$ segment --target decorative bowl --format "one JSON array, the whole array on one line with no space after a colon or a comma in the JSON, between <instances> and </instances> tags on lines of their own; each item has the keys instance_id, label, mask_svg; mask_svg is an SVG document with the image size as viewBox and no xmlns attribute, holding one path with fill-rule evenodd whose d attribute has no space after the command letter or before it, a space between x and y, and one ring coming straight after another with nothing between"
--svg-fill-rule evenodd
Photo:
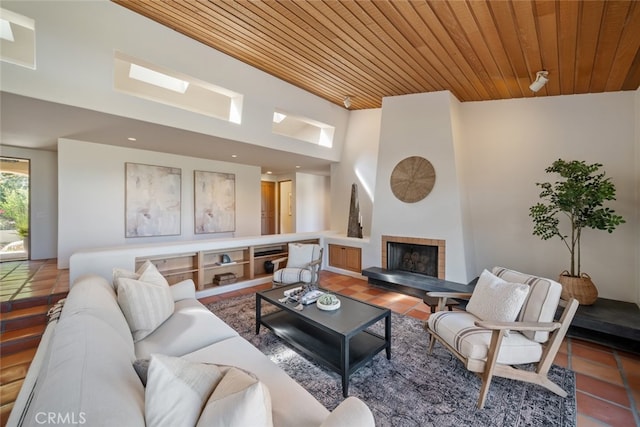
<instances>
[{"instance_id":1,"label":"decorative bowl","mask_svg":"<svg viewBox=\"0 0 640 427\"><path fill-rule=\"evenodd\" d=\"M339 299L333 295L329 294L323 294L316 302L317 307L321 310L327 311L331 311L335 310L339 308L341 304Z\"/></svg>"}]
</instances>

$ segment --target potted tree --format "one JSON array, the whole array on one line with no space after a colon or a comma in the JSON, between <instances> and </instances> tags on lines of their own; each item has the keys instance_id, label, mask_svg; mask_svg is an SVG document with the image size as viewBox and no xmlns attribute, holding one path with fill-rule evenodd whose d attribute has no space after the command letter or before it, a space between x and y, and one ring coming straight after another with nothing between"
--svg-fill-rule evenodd
<instances>
[{"instance_id":1,"label":"potted tree","mask_svg":"<svg viewBox=\"0 0 640 427\"><path fill-rule=\"evenodd\" d=\"M558 280L563 285L562 298L574 297L583 305L594 304L598 295L597 290L589 275L581 271L581 255L580 246L583 228L588 228L612 232L618 225L625 222L621 216L615 214L614 210L604 206L605 201L615 200L615 186L600 168L604 165L598 163L587 164L583 161L565 161L559 158L544 172L560 174L561 180L554 182L536 183L542 190L539 196L543 200L530 208L530 215L534 223L533 234L547 240L556 236L560 238L570 252L570 269L562 272ZM569 223L569 235L560 231L560 218L566 218Z\"/></svg>"}]
</instances>

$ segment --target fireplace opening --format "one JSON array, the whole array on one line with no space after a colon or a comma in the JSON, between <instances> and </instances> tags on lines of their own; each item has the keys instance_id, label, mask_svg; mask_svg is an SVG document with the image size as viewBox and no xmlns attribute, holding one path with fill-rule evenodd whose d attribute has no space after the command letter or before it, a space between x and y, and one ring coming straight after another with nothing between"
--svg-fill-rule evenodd
<instances>
[{"instance_id":1,"label":"fireplace opening","mask_svg":"<svg viewBox=\"0 0 640 427\"><path fill-rule=\"evenodd\" d=\"M407 237L382 235L382 255L381 266L387 270L400 273L404 272L411 273L415 273L444 280L445 278L445 240L416 237Z\"/></svg>"},{"instance_id":2,"label":"fireplace opening","mask_svg":"<svg viewBox=\"0 0 640 427\"><path fill-rule=\"evenodd\" d=\"M393 242L387 242L387 270L404 271L421 274L438 278L438 246Z\"/></svg>"},{"instance_id":3,"label":"fireplace opening","mask_svg":"<svg viewBox=\"0 0 640 427\"><path fill-rule=\"evenodd\" d=\"M426 291L449 289L445 277L446 240L417 237L394 236L382 235L382 243L381 247L382 257L380 267L372 267L363 270L363 275L367 276L370 284L420 298L424 297Z\"/></svg>"}]
</instances>

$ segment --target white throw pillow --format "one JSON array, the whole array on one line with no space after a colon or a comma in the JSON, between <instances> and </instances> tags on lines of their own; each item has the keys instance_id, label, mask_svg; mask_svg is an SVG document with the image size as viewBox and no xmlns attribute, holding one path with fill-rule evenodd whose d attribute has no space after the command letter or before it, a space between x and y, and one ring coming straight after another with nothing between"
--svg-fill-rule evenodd
<instances>
[{"instance_id":1,"label":"white throw pillow","mask_svg":"<svg viewBox=\"0 0 640 427\"><path fill-rule=\"evenodd\" d=\"M264 384L240 369L231 367L227 372L211 394L196 426L237 427L244 427L248 426L257 427L273 427L270 393Z\"/></svg>"},{"instance_id":2,"label":"white throw pillow","mask_svg":"<svg viewBox=\"0 0 640 427\"><path fill-rule=\"evenodd\" d=\"M117 297L118 303L126 319L133 336L135 342L139 341L150 334L168 318L173 314L174 308L174 300L170 289L167 283L161 284L157 283L153 283L127 278L118 279Z\"/></svg>"},{"instance_id":3,"label":"white throw pillow","mask_svg":"<svg viewBox=\"0 0 640 427\"><path fill-rule=\"evenodd\" d=\"M136 272L131 271L121 268L113 268L112 274L113 276L113 280L112 284L115 291L117 291L119 280L122 278L137 279L141 276Z\"/></svg>"},{"instance_id":4,"label":"white throw pillow","mask_svg":"<svg viewBox=\"0 0 640 427\"><path fill-rule=\"evenodd\" d=\"M466 310L480 319L488 321L511 322L515 321L523 305L529 291L529 286L524 284L510 283L494 275L485 269L481 275L477 283L467 306Z\"/></svg>"},{"instance_id":5,"label":"white throw pillow","mask_svg":"<svg viewBox=\"0 0 640 427\"><path fill-rule=\"evenodd\" d=\"M133 272L122 268L113 268L112 272L113 280L113 284L116 290L117 288L119 279L124 278L134 279L152 283L163 284L169 284L151 261L149 259L139 267L137 271Z\"/></svg>"},{"instance_id":6,"label":"white throw pillow","mask_svg":"<svg viewBox=\"0 0 640 427\"><path fill-rule=\"evenodd\" d=\"M147 375L147 383L145 393L145 418L147 427L155 427L194 426L200 416L203 405L223 376L219 367L215 365L190 362L181 358L152 354Z\"/></svg>"},{"instance_id":7,"label":"white throw pillow","mask_svg":"<svg viewBox=\"0 0 640 427\"><path fill-rule=\"evenodd\" d=\"M162 274L158 271L156 267L151 261L147 260L136 272L139 276L138 280L159 285L164 285L169 286L167 281Z\"/></svg>"},{"instance_id":8,"label":"white throw pillow","mask_svg":"<svg viewBox=\"0 0 640 427\"><path fill-rule=\"evenodd\" d=\"M304 268L313 261L313 254L314 244L299 244L295 243L293 244L289 244L288 258L286 267L291 268Z\"/></svg>"}]
</instances>

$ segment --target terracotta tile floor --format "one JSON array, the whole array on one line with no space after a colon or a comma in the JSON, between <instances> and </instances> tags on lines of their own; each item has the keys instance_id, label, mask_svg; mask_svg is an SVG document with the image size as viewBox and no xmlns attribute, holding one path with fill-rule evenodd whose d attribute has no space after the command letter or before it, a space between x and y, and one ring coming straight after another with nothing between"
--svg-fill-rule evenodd
<instances>
[{"instance_id":1,"label":"terracotta tile floor","mask_svg":"<svg viewBox=\"0 0 640 427\"><path fill-rule=\"evenodd\" d=\"M30 261L9 261L0 263L0 302L4 303L16 300L20 300L35 297L41 297L59 293L68 292L69 288L69 274L68 270L57 270L57 260L53 259L48 260Z\"/></svg>"},{"instance_id":2,"label":"terracotta tile floor","mask_svg":"<svg viewBox=\"0 0 640 427\"><path fill-rule=\"evenodd\" d=\"M638 413L640 406L640 355L628 353L578 339L566 338L555 362L561 366L570 368L576 372L576 394L578 414L577 421L578 427L597 426L640 426L640 417ZM389 308L396 313L407 315L422 320L427 320L431 310L421 299L372 287L366 281L324 271L321 274L321 283L324 288Z\"/></svg>"},{"instance_id":3,"label":"terracotta tile floor","mask_svg":"<svg viewBox=\"0 0 640 427\"><path fill-rule=\"evenodd\" d=\"M566 338L556 360L556 364L573 369L576 374L577 423L577 427L604 426L640 426L640 417L637 412L640 407L640 356L578 339ZM423 320L428 318L431 310L418 298L384 290L370 286L365 280L323 271L321 275L321 286L334 292L352 296L359 299L390 308L395 312ZM59 271L55 269L55 260L23 262L18 266L9 267L0 265L0 286L2 301L24 295L29 295L35 289L42 289L32 283L46 281L57 289L68 288L68 271L63 270ZM268 284L201 299L202 303L207 303L236 296L253 293L259 289L267 289L272 286ZM29 276L28 271L42 274ZM14 275L8 273L9 268L15 271Z\"/></svg>"}]
</instances>

